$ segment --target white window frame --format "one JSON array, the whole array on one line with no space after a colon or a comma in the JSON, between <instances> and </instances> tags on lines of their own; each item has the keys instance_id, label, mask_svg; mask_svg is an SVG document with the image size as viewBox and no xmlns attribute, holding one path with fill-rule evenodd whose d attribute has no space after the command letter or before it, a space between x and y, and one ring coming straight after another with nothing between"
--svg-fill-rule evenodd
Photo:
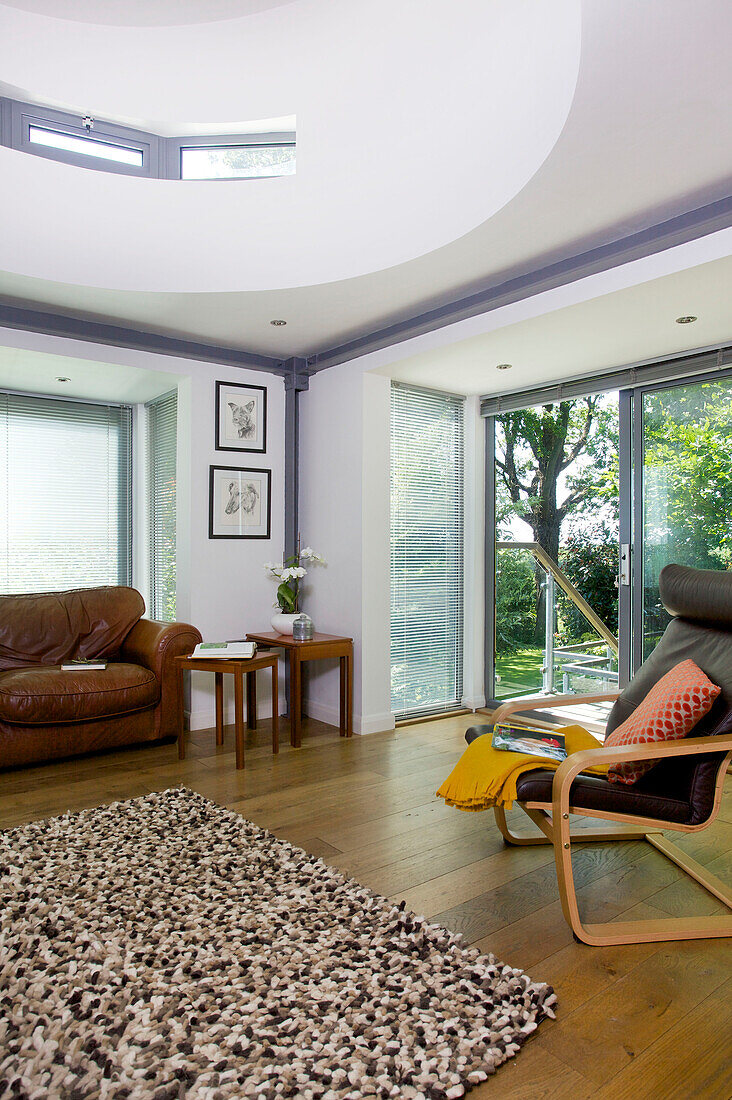
<instances>
[{"instance_id":1,"label":"white window frame","mask_svg":"<svg viewBox=\"0 0 732 1100\"><path fill-rule=\"evenodd\" d=\"M33 155L93 170L142 177L181 180L181 151L186 148L249 148L263 146L291 146L296 152L296 135L294 131L284 131L247 134L226 134L166 137L93 117L91 129L84 125L84 115L0 97L0 144ZM143 160L141 167L43 145L30 140L30 127L54 131L81 139L141 152ZM246 182L252 179L276 178L279 173L260 176L236 176L206 179L205 183Z\"/></svg>"},{"instance_id":2,"label":"white window frame","mask_svg":"<svg viewBox=\"0 0 732 1100\"><path fill-rule=\"evenodd\" d=\"M196 148L217 149L230 149L268 147L291 147L296 150L295 132L272 132L253 135L225 135L171 138L166 141L166 156L167 160L165 176L170 179L182 179L182 158L183 150ZM204 181L219 183L252 179L278 178L279 173L252 177L238 176L215 178ZM203 182L200 180L188 180L184 182Z\"/></svg>"},{"instance_id":3,"label":"white window frame","mask_svg":"<svg viewBox=\"0 0 732 1100\"><path fill-rule=\"evenodd\" d=\"M156 177L159 173L159 138L155 135L110 123L94 120L91 130L85 127L81 116L13 101L11 101L10 118L12 147L20 151L90 169L144 177ZM140 167L101 159L91 154L87 155L41 145L30 140L30 127L55 131L81 139L139 151L144 161Z\"/></svg>"}]
</instances>

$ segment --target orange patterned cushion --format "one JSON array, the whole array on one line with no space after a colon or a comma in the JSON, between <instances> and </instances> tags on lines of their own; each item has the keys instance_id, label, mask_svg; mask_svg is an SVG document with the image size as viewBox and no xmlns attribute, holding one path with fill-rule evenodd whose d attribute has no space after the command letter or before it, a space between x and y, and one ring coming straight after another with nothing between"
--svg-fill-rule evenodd
<instances>
[{"instance_id":1,"label":"orange patterned cushion","mask_svg":"<svg viewBox=\"0 0 732 1100\"><path fill-rule=\"evenodd\" d=\"M679 739L685 737L711 708L721 689L710 681L701 669L690 658L675 666L658 681L630 716L607 737L604 743L607 747ZM633 784L658 761L641 761L616 764L610 768L608 777L611 782Z\"/></svg>"}]
</instances>

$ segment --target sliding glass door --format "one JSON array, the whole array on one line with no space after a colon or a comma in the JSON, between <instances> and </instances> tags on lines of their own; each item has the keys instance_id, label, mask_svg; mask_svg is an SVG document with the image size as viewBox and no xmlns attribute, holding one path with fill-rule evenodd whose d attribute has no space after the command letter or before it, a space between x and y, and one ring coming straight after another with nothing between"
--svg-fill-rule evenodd
<instances>
[{"instance_id":1,"label":"sliding glass door","mask_svg":"<svg viewBox=\"0 0 732 1100\"><path fill-rule=\"evenodd\" d=\"M512 411L494 418L495 552L495 592L493 698L503 699L543 692L597 693L618 682L618 597L617 578L619 498L619 433L617 392Z\"/></svg>"},{"instance_id":2,"label":"sliding glass door","mask_svg":"<svg viewBox=\"0 0 732 1100\"><path fill-rule=\"evenodd\" d=\"M662 566L672 562L704 569L732 569L732 377L709 381L697 380L644 390L636 395L635 452L636 542L634 654L636 668L652 651L670 619L660 601L658 581Z\"/></svg>"},{"instance_id":3,"label":"sliding glass door","mask_svg":"<svg viewBox=\"0 0 732 1100\"><path fill-rule=\"evenodd\" d=\"M495 700L549 693L595 694L625 684L655 647L669 620L659 598L659 573L670 562L706 569L732 569L732 372L713 368L706 357L705 372L666 382L636 383L635 372L623 372L628 384L615 390L521 407L519 394L505 402L509 411L487 414L487 567L486 697ZM676 364L654 365L656 377Z\"/></svg>"}]
</instances>

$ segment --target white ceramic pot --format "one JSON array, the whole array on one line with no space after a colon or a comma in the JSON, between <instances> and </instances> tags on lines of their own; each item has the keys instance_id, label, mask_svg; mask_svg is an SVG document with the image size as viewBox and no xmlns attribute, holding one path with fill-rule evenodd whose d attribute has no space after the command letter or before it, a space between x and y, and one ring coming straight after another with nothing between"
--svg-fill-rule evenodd
<instances>
[{"instance_id":1,"label":"white ceramic pot","mask_svg":"<svg viewBox=\"0 0 732 1100\"><path fill-rule=\"evenodd\" d=\"M293 623L300 613L286 614L278 611L271 617L271 625L274 631L280 634L292 636L293 631Z\"/></svg>"}]
</instances>

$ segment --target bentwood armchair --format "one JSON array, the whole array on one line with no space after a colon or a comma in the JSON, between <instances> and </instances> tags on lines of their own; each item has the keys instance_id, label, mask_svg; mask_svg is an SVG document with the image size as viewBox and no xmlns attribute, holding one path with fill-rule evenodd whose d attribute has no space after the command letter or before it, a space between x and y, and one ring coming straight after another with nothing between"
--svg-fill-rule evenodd
<instances>
[{"instance_id":1,"label":"bentwood armchair","mask_svg":"<svg viewBox=\"0 0 732 1100\"><path fill-rule=\"evenodd\" d=\"M594 946L683 939L732 936L732 911L710 916L664 918L605 923L584 923L579 912L572 863L572 843L646 840L732 910L732 889L666 837L667 830L693 834L710 826L719 812L727 768L732 757L732 572L703 571L670 564L660 572L661 600L673 619L653 652L624 691L593 696L591 700L616 699L607 723L608 735L629 716L663 674L690 657L722 691L710 711L684 740L584 750L568 757L555 772L539 768L523 774L517 782L518 805L538 827L542 836L518 836L510 831L503 808L494 811L506 844L553 844L563 913L576 938ZM602 777L579 774L588 767L632 760L651 760L659 762L633 785L615 784ZM514 713L570 705L577 697L519 699L500 707L493 716L494 725ZM573 833L570 827L571 814L623 823L627 827ZM465 733L468 742L491 728L479 727Z\"/></svg>"}]
</instances>

